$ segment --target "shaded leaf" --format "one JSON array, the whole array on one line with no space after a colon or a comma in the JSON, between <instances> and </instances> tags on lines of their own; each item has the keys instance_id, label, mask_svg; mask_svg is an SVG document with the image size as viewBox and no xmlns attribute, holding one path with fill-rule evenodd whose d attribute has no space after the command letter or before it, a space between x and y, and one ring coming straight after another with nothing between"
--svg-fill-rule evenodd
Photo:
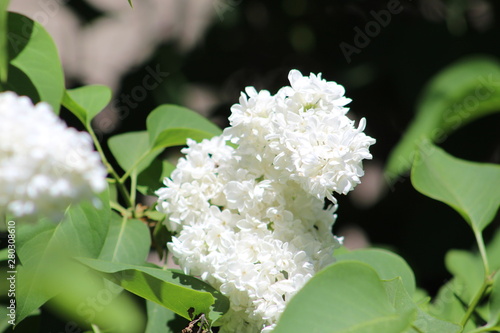
<instances>
[{"instance_id":1,"label":"shaded leaf","mask_svg":"<svg viewBox=\"0 0 500 333\"><path fill-rule=\"evenodd\" d=\"M0 0L0 88L1 84L7 81L8 73L8 65L7 32L7 18L8 14L7 10L10 0Z\"/></svg>"},{"instance_id":2,"label":"shaded leaf","mask_svg":"<svg viewBox=\"0 0 500 333\"><path fill-rule=\"evenodd\" d=\"M147 308L148 320L145 333L169 332L174 333L181 332L189 323L189 321L177 315L172 311L156 303L147 300L146 303Z\"/></svg>"},{"instance_id":3,"label":"shaded leaf","mask_svg":"<svg viewBox=\"0 0 500 333\"><path fill-rule=\"evenodd\" d=\"M401 333L409 327L415 314L413 310L403 314L397 312L391 304L384 287L375 270L368 265L360 262L348 261L343 261L334 264L317 273L292 299L281 316L274 333L295 332L319 332L380 333Z\"/></svg>"},{"instance_id":4,"label":"shaded leaf","mask_svg":"<svg viewBox=\"0 0 500 333\"><path fill-rule=\"evenodd\" d=\"M457 279L452 279L440 288L437 295L429 308L429 314L444 320L455 323L459 323L463 317L465 313L464 307L457 297L459 295L464 291L464 283ZM465 328L467 330L474 327L474 326L470 320Z\"/></svg>"},{"instance_id":5,"label":"shaded leaf","mask_svg":"<svg viewBox=\"0 0 500 333\"><path fill-rule=\"evenodd\" d=\"M484 281L485 276L484 275L483 263L480 257L469 252L461 250L450 250L446 255L445 260L446 266L449 272L453 274L457 279L463 283L463 287L458 295L463 300L467 303L469 303L477 292L481 287Z\"/></svg>"},{"instance_id":6,"label":"shaded leaf","mask_svg":"<svg viewBox=\"0 0 500 333\"><path fill-rule=\"evenodd\" d=\"M453 157L438 147L427 144L425 149L421 149L415 161L412 171L411 178L413 186L421 193L434 199L444 202L459 212L475 232L480 232L491 223L497 212L500 202L500 166L491 164L470 162Z\"/></svg>"},{"instance_id":7,"label":"shaded leaf","mask_svg":"<svg viewBox=\"0 0 500 333\"><path fill-rule=\"evenodd\" d=\"M163 165L161 159L155 158L151 163L137 178L137 188L142 194L147 195L155 195L155 191L159 189L162 185L162 171Z\"/></svg>"},{"instance_id":8,"label":"shaded leaf","mask_svg":"<svg viewBox=\"0 0 500 333\"><path fill-rule=\"evenodd\" d=\"M440 143L445 140L450 133L477 118L491 113L500 111L500 95L496 92L500 91L500 64L496 59L484 56L475 56L460 60L452 64L435 75L423 90L420 100L416 109L416 115L400 141L390 154L385 171L387 180L392 183L401 175L408 171L413 161L413 157L422 139Z\"/></svg>"}]
</instances>

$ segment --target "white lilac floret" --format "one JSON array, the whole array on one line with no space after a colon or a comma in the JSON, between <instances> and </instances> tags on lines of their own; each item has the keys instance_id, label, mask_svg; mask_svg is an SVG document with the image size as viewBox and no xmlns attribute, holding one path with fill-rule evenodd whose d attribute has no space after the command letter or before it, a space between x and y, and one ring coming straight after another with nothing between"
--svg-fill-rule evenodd
<instances>
[{"instance_id":1,"label":"white lilac floret","mask_svg":"<svg viewBox=\"0 0 500 333\"><path fill-rule=\"evenodd\" d=\"M333 261L333 250L340 245L340 240L331 233L337 207L332 192L346 193L356 185L363 173L361 161L365 158L372 158L367 149L375 140L363 134L364 119L356 129L352 120L346 117L347 109L343 106L350 101L344 97L344 88L333 82L328 82L315 75L304 77L297 71L291 71L289 77L292 86L283 88L275 95L249 87L240 99L240 103L233 106L229 127L224 130L223 135L197 143L188 139L188 147L182 150L184 154L170 178L165 179L165 187L158 190L158 209L167 214L167 228L177 234L167 246L185 272L200 277L226 295L230 301L230 310L224 317L221 332L267 332L273 328L291 297L319 270ZM328 198L334 203L325 208L324 197ZM226 144L226 140L233 141L235 148Z\"/></svg>"},{"instance_id":2,"label":"white lilac floret","mask_svg":"<svg viewBox=\"0 0 500 333\"><path fill-rule=\"evenodd\" d=\"M36 215L55 219L60 217L71 203L94 198L96 192L101 192L106 186L106 171L100 160L98 153L94 151L90 134L67 127L65 123L56 116L49 105L45 103L34 105L28 97L21 97L12 92L0 93L0 206L15 216L31 216Z\"/></svg>"}]
</instances>

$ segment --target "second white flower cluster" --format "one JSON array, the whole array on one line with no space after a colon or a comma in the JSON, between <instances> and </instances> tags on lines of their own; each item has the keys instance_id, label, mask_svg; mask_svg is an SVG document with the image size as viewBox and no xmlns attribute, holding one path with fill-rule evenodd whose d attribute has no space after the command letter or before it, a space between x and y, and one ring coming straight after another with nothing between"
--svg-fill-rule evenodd
<instances>
[{"instance_id":1,"label":"second white flower cluster","mask_svg":"<svg viewBox=\"0 0 500 333\"><path fill-rule=\"evenodd\" d=\"M220 136L197 143L191 140L170 179L165 180L166 187L157 191L159 198L158 209L168 215L167 228L177 234L168 246L186 273L199 276L226 295L230 301L230 310L224 317L220 332L248 332L271 331L290 298L319 270L333 261L333 251L341 242L330 232L335 220L336 200L331 192L347 193L358 184L363 173L362 160L371 158L368 148L376 141L363 133L365 121L361 120L358 129L346 115L348 109L344 107L350 100L344 97L344 88L334 82L328 82L313 74L307 77L293 69L289 75L291 86L281 88L276 95L248 87L240 99L240 103L233 106L229 125ZM326 208L324 202L326 196L333 204ZM225 143L230 141L235 148Z\"/></svg>"}]
</instances>

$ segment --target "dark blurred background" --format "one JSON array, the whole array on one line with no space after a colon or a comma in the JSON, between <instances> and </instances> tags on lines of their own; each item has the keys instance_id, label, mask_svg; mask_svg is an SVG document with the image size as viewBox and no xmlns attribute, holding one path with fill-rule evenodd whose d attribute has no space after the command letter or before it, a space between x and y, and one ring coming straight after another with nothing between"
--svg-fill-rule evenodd
<instances>
[{"instance_id":1,"label":"dark blurred background","mask_svg":"<svg viewBox=\"0 0 500 333\"><path fill-rule=\"evenodd\" d=\"M433 294L449 277L444 266L444 255L449 248L473 249L475 242L468 226L451 208L425 197L414 190L408 177L389 187L381 174L388 155L410 123L422 88L429 79L444 67L465 56L479 54L500 57L499 2L492 0L429 0L415 1L335 0L325 1L289 0L269 1L255 0L136 0L132 10L126 0L60 1L57 10L48 10L35 1L13 0L11 6L42 22L53 35L60 48L69 87L98 83L110 85L114 92L113 102L93 124L103 141L115 134L133 130L144 130L147 114L161 103L173 103L187 106L208 117L221 126L226 126L231 105L237 102L240 92L247 86L275 91L288 84L287 74L293 67L305 74L322 72L324 78L345 85L353 119L367 118L367 134L378 140L371 149L374 159L365 163L366 175L362 184L347 196L339 198L338 218L334 232L346 236L346 245L352 248L369 245L389 248L403 256L415 271L418 284ZM481 162L500 163L500 114L497 113L471 123L453 134L440 146L457 157ZM485 231L485 239L489 238L500 222L497 215L496 222ZM69 123L78 126L68 113L62 113Z\"/></svg>"}]
</instances>

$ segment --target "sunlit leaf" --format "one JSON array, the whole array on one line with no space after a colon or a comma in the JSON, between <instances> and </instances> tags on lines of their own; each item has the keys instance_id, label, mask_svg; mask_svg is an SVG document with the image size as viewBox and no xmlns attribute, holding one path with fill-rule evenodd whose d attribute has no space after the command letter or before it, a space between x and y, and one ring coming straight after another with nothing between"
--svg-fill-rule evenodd
<instances>
[{"instance_id":1,"label":"sunlit leaf","mask_svg":"<svg viewBox=\"0 0 500 333\"><path fill-rule=\"evenodd\" d=\"M205 138L209 138L215 135L219 135L221 131L218 127L199 114L186 108L174 105L161 105L151 112L147 119L147 129L149 133L151 147L154 149L181 145L185 145L187 137L196 141L200 141Z\"/></svg>"},{"instance_id":2,"label":"sunlit leaf","mask_svg":"<svg viewBox=\"0 0 500 333\"><path fill-rule=\"evenodd\" d=\"M112 214L109 228L105 243L98 258L101 260L108 261L139 265L145 262L151 243L151 239L149 229L145 223L139 220L122 217L116 214Z\"/></svg>"},{"instance_id":3,"label":"sunlit leaf","mask_svg":"<svg viewBox=\"0 0 500 333\"><path fill-rule=\"evenodd\" d=\"M161 151L151 152L149 145L149 136L147 131L140 131L138 132L129 132L111 137L108 141L108 145L110 149L121 168L127 172L130 172L133 168L137 174L138 174L148 167L154 159Z\"/></svg>"},{"instance_id":4,"label":"sunlit leaf","mask_svg":"<svg viewBox=\"0 0 500 333\"><path fill-rule=\"evenodd\" d=\"M368 265L360 262L348 261L342 261L328 267L316 274L291 300L280 319L274 333L302 332L359 333L401 333L411 326L415 313L414 309L404 313L398 313L391 304L383 284L375 270Z\"/></svg>"},{"instance_id":5,"label":"sunlit leaf","mask_svg":"<svg viewBox=\"0 0 500 333\"><path fill-rule=\"evenodd\" d=\"M226 297L216 290L200 280L184 274L178 270L165 270L142 266L138 266L91 259L81 258L80 261L99 272L108 273L105 277L118 284L125 289L141 297L162 305L183 317L187 319L191 319L193 315L197 315L202 313L206 315L208 319L214 321L227 311L229 305Z\"/></svg>"},{"instance_id":6,"label":"sunlit leaf","mask_svg":"<svg viewBox=\"0 0 500 333\"><path fill-rule=\"evenodd\" d=\"M8 41L9 67L8 79L4 87L8 90L12 90L21 95L27 95L35 102L44 101L50 104L55 112L59 113L60 106L64 91L64 76L57 49L51 37L41 25L22 15L15 13L9 13L8 18L8 32L7 37Z\"/></svg>"},{"instance_id":7,"label":"sunlit leaf","mask_svg":"<svg viewBox=\"0 0 500 333\"><path fill-rule=\"evenodd\" d=\"M416 304L414 302L403 285L401 278L396 278L392 280L384 282L384 285L394 308L403 314L410 310L416 311L417 315L416 320L412 323L412 327L405 331L405 333L435 332L444 333L460 333L462 328L459 325L435 318L424 311Z\"/></svg>"},{"instance_id":8,"label":"sunlit leaf","mask_svg":"<svg viewBox=\"0 0 500 333\"><path fill-rule=\"evenodd\" d=\"M429 144L419 151L412 170L411 178L413 186L421 193L434 199L444 202L456 210L470 224L474 231L480 232L493 220L498 210L500 203L500 166L491 164L470 162L453 157L438 147Z\"/></svg>"},{"instance_id":9,"label":"sunlit leaf","mask_svg":"<svg viewBox=\"0 0 500 333\"><path fill-rule=\"evenodd\" d=\"M404 286L409 294L412 295L415 291L415 278L413 272L410 267L406 262L406 261L396 254L382 249L364 249L350 252L335 256L337 261L352 260L360 261L368 264L375 269L380 278L384 280L391 280L396 277L401 277Z\"/></svg>"},{"instance_id":10,"label":"sunlit leaf","mask_svg":"<svg viewBox=\"0 0 500 333\"><path fill-rule=\"evenodd\" d=\"M66 90L64 94L63 105L75 115L85 126L89 127L92 120L96 115L104 109L111 99L112 93L109 87L101 85L92 85L88 86L85 86L78 88Z\"/></svg>"},{"instance_id":11,"label":"sunlit leaf","mask_svg":"<svg viewBox=\"0 0 500 333\"><path fill-rule=\"evenodd\" d=\"M18 230L18 251L19 259L22 264L17 267L17 313L16 322L20 322L48 300L57 294L57 289L46 289L41 281L50 280L53 273L65 268L58 263L73 255L93 257L97 257L103 247L109 224L110 209L107 191L100 194L101 208L97 209L89 202L84 202L69 208L62 222L57 225L49 221L42 221L34 225L27 225ZM63 256L60 260L56 259Z\"/></svg>"}]
</instances>

